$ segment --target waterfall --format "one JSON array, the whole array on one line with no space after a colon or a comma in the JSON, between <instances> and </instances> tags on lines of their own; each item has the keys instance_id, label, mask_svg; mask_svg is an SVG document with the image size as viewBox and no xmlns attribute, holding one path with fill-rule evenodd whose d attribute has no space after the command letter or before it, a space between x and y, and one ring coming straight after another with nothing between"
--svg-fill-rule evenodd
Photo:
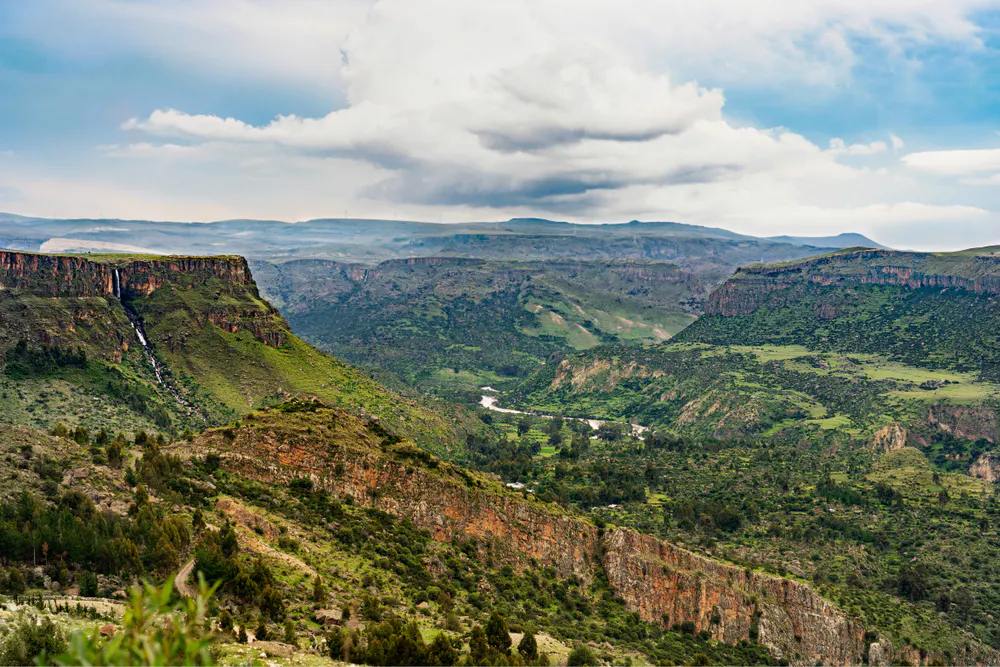
<instances>
[{"instance_id":1,"label":"waterfall","mask_svg":"<svg viewBox=\"0 0 1000 667\"><path fill-rule=\"evenodd\" d=\"M173 389L167 386L163 379L160 367L154 355L142 328L142 324L137 315L122 299L120 274L118 268L113 268L113 285L114 295L120 302L131 324L136 337L140 343L151 366L157 381L159 384L170 391L180 400L180 398Z\"/></svg>"},{"instance_id":2,"label":"waterfall","mask_svg":"<svg viewBox=\"0 0 1000 667\"><path fill-rule=\"evenodd\" d=\"M173 396L179 404L187 409L189 415L195 415L204 420L204 416L198 408L188 403L173 386L165 381L161 367L156 358L145 334L141 320L138 315L122 298L120 270L113 268L113 287L114 295L119 301L127 317L153 371L157 383Z\"/></svg>"}]
</instances>

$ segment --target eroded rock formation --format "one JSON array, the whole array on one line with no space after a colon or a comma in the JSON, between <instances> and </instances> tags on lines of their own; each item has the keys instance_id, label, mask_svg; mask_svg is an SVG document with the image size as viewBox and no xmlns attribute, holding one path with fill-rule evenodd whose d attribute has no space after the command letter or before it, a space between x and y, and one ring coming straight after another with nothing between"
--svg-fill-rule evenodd
<instances>
[{"instance_id":1,"label":"eroded rock formation","mask_svg":"<svg viewBox=\"0 0 1000 667\"><path fill-rule=\"evenodd\" d=\"M223 451L223 467L274 485L307 475L317 487L410 520L442 541L475 539L494 562L504 562L519 567L553 566L561 576L575 576L589 582L603 570L617 594L646 621L671 624L690 622L716 639L730 643L754 638L794 663L860 664L864 653L863 628L805 584L715 561L650 536L619 528L603 531L581 517L536 500L531 494L506 492L495 482L431 458L407 442L388 450L372 443L362 446L368 435L353 435L354 446L334 445L318 436L292 435L257 425L205 436L194 443L195 451ZM339 425L353 419L338 411L336 420Z\"/></svg>"}]
</instances>

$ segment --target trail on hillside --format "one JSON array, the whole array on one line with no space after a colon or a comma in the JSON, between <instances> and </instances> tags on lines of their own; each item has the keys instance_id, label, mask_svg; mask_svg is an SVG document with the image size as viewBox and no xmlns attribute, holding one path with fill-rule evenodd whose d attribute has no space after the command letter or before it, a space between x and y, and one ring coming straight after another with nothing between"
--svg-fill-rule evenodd
<instances>
[{"instance_id":1,"label":"trail on hillside","mask_svg":"<svg viewBox=\"0 0 1000 667\"><path fill-rule=\"evenodd\" d=\"M193 597L195 593L187 584L188 579L190 578L195 564L195 560L191 558L178 572L175 578L174 583L176 589L180 595L187 597Z\"/></svg>"}]
</instances>

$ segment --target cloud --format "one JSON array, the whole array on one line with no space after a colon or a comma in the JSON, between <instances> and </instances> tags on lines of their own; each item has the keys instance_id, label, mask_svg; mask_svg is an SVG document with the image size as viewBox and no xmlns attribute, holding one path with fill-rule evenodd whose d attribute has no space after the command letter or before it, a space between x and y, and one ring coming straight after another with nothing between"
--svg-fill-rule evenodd
<instances>
[{"instance_id":1,"label":"cloud","mask_svg":"<svg viewBox=\"0 0 1000 667\"><path fill-rule=\"evenodd\" d=\"M564 41L524 3L475 3L434 0L434 13L410 3L382 2L374 8L366 28L354 32L344 46L348 106L316 119L284 115L258 127L238 119L164 109L125 122L122 129L164 139L275 148L292 155L356 160L386 171L385 177L361 190L365 197L409 204L495 208L523 207L583 214L628 188L636 186L672 187L724 183L755 175L788 184L815 178L836 182L854 179L863 173L836 162L839 155L870 154L888 149L884 142L849 146L837 138L827 152L788 130L738 127L724 119L722 91L672 79L668 74L637 65L619 50Z\"/></svg>"},{"instance_id":2,"label":"cloud","mask_svg":"<svg viewBox=\"0 0 1000 667\"><path fill-rule=\"evenodd\" d=\"M340 50L350 31L362 22L374 0L337 0L331 3L312 0L203 0L162 0L138 2L130 0L34 0L11 9L8 29L21 37L42 43L48 50L82 60L101 62L114 53L138 54L200 72L211 71L228 79L261 80L306 88L333 90L339 87Z\"/></svg>"},{"instance_id":3,"label":"cloud","mask_svg":"<svg viewBox=\"0 0 1000 667\"><path fill-rule=\"evenodd\" d=\"M903 163L914 169L929 173L947 175L963 175L980 174L987 172L1000 171L1000 149L972 149L968 150L950 150L917 152L908 154L902 157Z\"/></svg>"},{"instance_id":4,"label":"cloud","mask_svg":"<svg viewBox=\"0 0 1000 667\"><path fill-rule=\"evenodd\" d=\"M830 147L829 152L839 155L872 155L885 152L888 148L885 142L878 141L867 144L857 144L847 145L843 139L838 138L830 139Z\"/></svg>"},{"instance_id":5,"label":"cloud","mask_svg":"<svg viewBox=\"0 0 1000 667\"><path fill-rule=\"evenodd\" d=\"M142 191L159 211L190 211L188 217L302 217L341 214L459 219L554 213L581 220L670 219L776 233L906 221L966 219L983 215L983 203L968 204L955 192L922 187L934 172L910 165L913 154L902 156L904 170L890 153L905 149L898 136L863 144L847 133L831 138L738 122L727 114L725 91L729 86L771 91L774 96L820 95L848 82L863 58L916 69L919 47L943 45L952 50L980 48L980 29L970 17L985 4L976 0L818 0L814 2L705 0L695 3L667 0L505 0L397 0L336 2L237 0L190 1L66 0L62 13L33 10L50 48L97 62L111 50L240 79L259 79L312 90L335 91L324 116L282 115L267 123L228 104L224 115L207 114L197 102L180 96L125 121L116 145L102 147L92 171L134 195L118 204L135 214Z\"/></svg>"}]
</instances>

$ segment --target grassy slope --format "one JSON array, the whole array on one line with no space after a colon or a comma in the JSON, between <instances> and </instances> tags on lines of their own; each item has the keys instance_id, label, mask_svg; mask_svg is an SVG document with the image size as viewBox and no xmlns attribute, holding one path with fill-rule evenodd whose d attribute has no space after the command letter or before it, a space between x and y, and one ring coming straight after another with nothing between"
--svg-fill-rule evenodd
<instances>
[{"instance_id":1,"label":"grassy slope","mask_svg":"<svg viewBox=\"0 0 1000 667\"><path fill-rule=\"evenodd\" d=\"M83 350L87 361L80 367L55 363L29 364L28 371L0 376L0 419L47 429L60 421L97 430L180 430L231 421L254 407L296 396L315 396L328 403L382 417L397 430L440 452L464 439L465 428L476 429L478 423L455 408L423 404L390 391L345 364L318 351L290 333L283 318L258 295L254 285L229 285L214 277L199 281L184 273L146 297L136 296L128 302L141 316L146 332L170 385L179 390L187 404L182 405L156 381L123 307L115 298L42 298L11 290L0 290L0 353L5 354L23 339L34 353L49 345L65 351ZM254 326L283 338L284 344L275 349L259 341L251 332ZM234 334L209 322L209 313L221 315L244 326ZM88 256L96 261L135 261L143 256Z\"/></svg>"},{"instance_id":2,"label":"grassy slope","mask_svg":"<svg viewBox=\"0 0 1000 667\"><path fill-rule=\"evenodd\" d=\"M290 332L282 318L263 300L251 293L229 296L223 294L210 282L199 289L181 289L167 284L148 297L135 300L136 307L147 322L147 332L158 357L165 361L181 386L203 406L211 422L218 423L238 416L256 407L298 396L314 396L327 403L355 411L367 411L384 419L395 428L425 445L439 447L458 440L455 423L459 413L451 411L445 415L389 391L350 366L313 348ZM228 308L265 313L267 325L281 331L285 343L277 348L262 343L248 331L230 332L204 321L206 312Z\"/></svg>"},{"instance_id":3,"label":"grassy slope","mask_svg":"<svg viewBox=\"0 0 1000 667\"><path fill-rule=\"evenodd\" d=\"M434 390L457 388L471 391L485 384L500 385L527 376L554 352L588 349L604 341L656 341L668 339L693 320L691 309L718 277L710 271L701 276L685 273L672 264L646 261L538 262L455 260L436 258L415 265L392 261L372 268L367 280L351 278L349 267L323 262L296 262L262 267L259 273L265 276L263 290L278 302L295 330L312 342L351 362L388 370L411 385Z\"/></svg>"}]
</instances>

